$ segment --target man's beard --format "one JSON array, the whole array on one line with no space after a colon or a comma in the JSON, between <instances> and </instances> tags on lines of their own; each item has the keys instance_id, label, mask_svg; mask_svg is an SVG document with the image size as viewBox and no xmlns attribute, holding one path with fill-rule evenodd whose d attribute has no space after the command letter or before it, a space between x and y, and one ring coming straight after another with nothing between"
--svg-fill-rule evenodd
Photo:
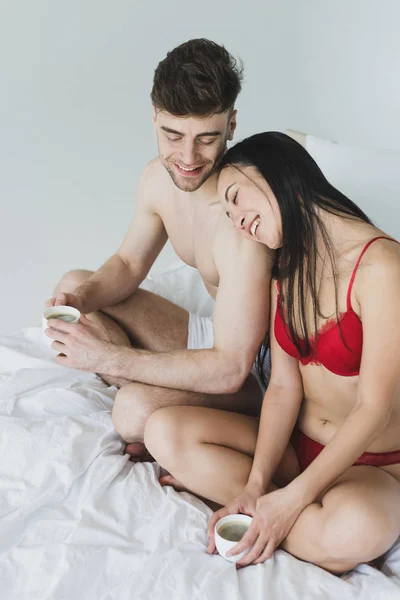
<instances>
[{"instance_id":1,"label":"man's beard","mask_svg":"<svg viewBox=\"0 0 400 600\"><path fill-rule=\"evenodd\" d=\"M162 159L160 160L169 174L175 185L179 189L186 192L193 192L199 189L205 182L208 179L215 173L225 153L226 143L225 139L220 152L213 164L206 170L200 179L194 178L192 181L189 177L180 179L173 164L167 162Z\"/></svg>"},{"instance_id":2,"label":"man's beard","mask_svg":"<svg viewBox=\"0 0 400 600\"><path fill-rule=\"evenodd\" d=\"M181 179L176 171L174 166L170 166L168 163L164 163L164 165L175 185L177 187L181 190L187 192L193 192L200 188L211 175L215 169L215 164L213 164L210 170L204 172L200 179L195 178L191 179L189 177L186 179L183 178Z\"/></svg>"}]
</instances>

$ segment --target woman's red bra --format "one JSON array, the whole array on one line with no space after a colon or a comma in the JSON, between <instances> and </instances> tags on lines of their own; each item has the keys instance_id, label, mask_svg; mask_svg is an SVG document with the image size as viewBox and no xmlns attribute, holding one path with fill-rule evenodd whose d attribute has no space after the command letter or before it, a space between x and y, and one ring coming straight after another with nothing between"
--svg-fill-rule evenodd
<instances>
[{"instance_id":1,"label":"woman's red bra","mask_svg":"<svg viewBox=\"0 0 400 600\"><path fill-rule=\"evenodd\" d=\"M306 356L301 357L290 336L287 325L284 321L280 293L278 293L274 328L275 337L278 343L285 352L300 361L303 365L314 364L320 364L330 371L341 376L354 376L359 374L361 360L363 339L362 322L351 306L351 293L357 269L362 257L371 244L379 239L387 239L391 241L397 241L384 236L379 236L370 240L364 247L357 261L351 277L347 293L347 310L339 315L340 330L336 319L329 319L321 328L316 335L309 340L312 348L311 352ZM305 342L300 336L297 340L301 348L305 346ZM280 291L278 283L278 292Z\"/></svg>"}]
</instances>

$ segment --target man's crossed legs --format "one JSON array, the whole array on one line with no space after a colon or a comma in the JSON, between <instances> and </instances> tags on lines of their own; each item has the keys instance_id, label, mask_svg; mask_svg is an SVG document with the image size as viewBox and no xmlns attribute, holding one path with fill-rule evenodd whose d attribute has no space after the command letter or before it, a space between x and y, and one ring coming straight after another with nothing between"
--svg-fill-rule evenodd
<instances>
[{"instance_id":1,"label":"man's crossed legs","mask_svg":"<svg viewBox=\"0 0 400 600\"><path fill-rule=\"evenodd\" d=\"M240 391L230 394L210 394L159 387L124 379L118 379L101 375L104 381L119 388L116 396L112 413L112 418L115 429L127 443L126 451L134 458L141 458L145 453L143 438L146 421L154 411L162 407L177 405L189 405L211 407L256 416L261 411L262 392L254 376L250 373ZM89 319L104 327L112 343L158 352L169 352L188 348L189 313L171 302L149 291L138 289L130 297L114 306L87 315ZM72 293L92 275L92 271L76 270L66 274L55 289L54 296L59 292Z\"/></svg>"}]
</instances>

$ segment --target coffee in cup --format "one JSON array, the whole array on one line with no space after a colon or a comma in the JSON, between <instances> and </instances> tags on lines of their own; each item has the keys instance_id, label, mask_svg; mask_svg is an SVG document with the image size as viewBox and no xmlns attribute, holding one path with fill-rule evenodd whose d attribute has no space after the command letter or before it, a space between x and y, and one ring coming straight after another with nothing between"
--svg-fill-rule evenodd
<instances>
[{"instance_id":1,"label":"coffee in cup","mask_svg":"<svg viewBox=\"0 0 400 600\"><path fill-rule=\"evenodd\" d=\"M236 542L240 541L248 529L248 525L239 521L231 521L221 526L218 530L218 534L226 540Z\"/></svg>"}]
</instances>

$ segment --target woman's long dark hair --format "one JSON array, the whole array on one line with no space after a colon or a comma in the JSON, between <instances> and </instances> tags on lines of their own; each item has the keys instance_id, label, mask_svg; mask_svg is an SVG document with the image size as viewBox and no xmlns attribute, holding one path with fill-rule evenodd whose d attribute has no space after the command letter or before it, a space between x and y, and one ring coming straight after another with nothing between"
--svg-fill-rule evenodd
<instances>
[{"instance_id":1,"label":"woman's long dark hair","mask_svg":"<svg viewBox=\"0 0 400 600\"><path fill-rule=\"evenodd\" d=\"M334 279L336 302L336 319L338 320L337 284L334 252L330 238L319 215L320 209L337 216L358 219L370 224L373 223L358 206L329 183L316 163L303 146L287 135L277 132L267 132L254 135L245 139L228 150L220 164L221 169L229 165L239 168L247 166L254 166L268 183L277 199L282 221L282 247L278 250L273 275L278 280L287 311L287 324L290 336L301 356L308 356L311 350L310 338L306 320L305 301L306 293L311 295L314 317L314 335L317 331L317 316L322 316L319 304L316 278L317 250L317 236L321 235L331 262ZM295 283L297 275L297 284L298 310L294 311ZM262 360L259 352L258 363L260 369ZM304 339L300 345L298 337Z\"/></svg>"}]
</instances>

